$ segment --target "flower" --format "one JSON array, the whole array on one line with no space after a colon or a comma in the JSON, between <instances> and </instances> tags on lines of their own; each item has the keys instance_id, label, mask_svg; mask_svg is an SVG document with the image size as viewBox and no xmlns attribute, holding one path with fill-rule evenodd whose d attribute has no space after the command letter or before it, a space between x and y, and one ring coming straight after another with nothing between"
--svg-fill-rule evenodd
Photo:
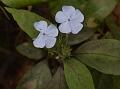
<instances>
[{"instance_id":1,"label":"flower","mask_svg":"<svg viewBox=\"0 0 120 89\"><path fill-rule=\"evenodd\" d=\"M55 18L56 22L60 23L59 29L61 33L68 33L73 32L71 33L75 34L79 33L79 30L80 32L83 27L83 24L82 23L84 19L84 15L79 11L81 10L76 9L72 6L63 6L62 9L62 11L58 11L56 14Z\"/></svg>"},{"instance_id":2,"label":"flower","mask_svg":"<svg viewBox=\"0 0 120 89\"><path fill-rule=\"evenodd\" d=\"M42 48L46 47L47 48L51 48L55 45L56 41L56 38L54 37L58 36L58 30L55 25L51 24L48 26L46 21L38 21L40 22L35 22L34 24L34 28L38 31L40 32L36 39L33 41L33 45L38 48Z\"/></svg>"}]
</instances>

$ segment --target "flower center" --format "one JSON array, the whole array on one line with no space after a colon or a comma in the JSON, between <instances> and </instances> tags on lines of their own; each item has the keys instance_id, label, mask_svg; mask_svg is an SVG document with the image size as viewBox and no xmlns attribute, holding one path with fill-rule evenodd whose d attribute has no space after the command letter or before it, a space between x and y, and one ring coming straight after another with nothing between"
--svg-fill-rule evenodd
<instances>
[{"instance_id":1,"label":"flower center","mask_svg":"<svg viewBox=\"0 0 120 89\"><path fill-rule=\"evenodd\" d=\"M68 21L71 21L69 18Z\"/></svg>"},{"instance_id":2,"label":"flower center","mask_svg":"<svg viewBox=\"0 0 120 89\"><path fill-rule=\"evenodd\" d=\"M43 35L46 35L44 32Z\"/></svg>"}]
</instances>

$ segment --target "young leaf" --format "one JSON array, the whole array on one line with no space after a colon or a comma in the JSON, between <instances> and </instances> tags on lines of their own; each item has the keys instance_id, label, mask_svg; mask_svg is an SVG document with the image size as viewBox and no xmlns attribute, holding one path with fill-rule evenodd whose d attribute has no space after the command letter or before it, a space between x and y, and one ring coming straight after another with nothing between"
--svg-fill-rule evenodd
<instances>
[{"instance_id":1,"label":"young leaf","mask_svg":"<svg viewBox=\"0 0 120 89\"><path fill-rule=\"evenodd\" d=\"M35 5L42 2L43 2L48 0L1 0L2 2L10 7L18 8L23 7L30 5Z\"/></svg>"},{"instance_id":2,"label":"young leaf","mask_svg":"<svg viewBox=\"0 0 120 89\"><path fill-rule=\"evenodd\" d=\"M45 52L41 49L39 49L35 48L32 44L28 43L24 43L18 46L16 47L18 48L16 48L18 52L27 57L31 59L39 60L40 59L44 57L45 56Z\"/></svg>"},{"instance_id":3,"label":"young leaf","mask_svg":"<svg viewBox=\"0 0 120 89\"><path fill-rule=\"evenodd\" d=\"M65 63L64 61L64 68L65 76L69 89L94 89L93 81L90 73L86 66L78 61L74 58L73 58L69 60L68 59Z\"/></svg>"},{"instance_id":4,"label":"young leaf","mask_svg":"<svg viewBox=\"0 0 120 89\"><path fill-rule=\"evenodd\" d=\"M97 40L88 42L79 47L75 52L76 57L77 55L78 60L79 60L84 63L93 68L94 68L99 71L107 74L120 75L120 70L119 72L120 66L120 41L112 39L100 39L102 40Z\"/></svg>"},{"instance_id":5,"label":"young leaf","mask_svg":"<svg viewBox=\"0 0 120 89\"><path fill-rule=\"evenodd\" d=\"M46 87L46 85L51 79L51 74L46 62L47 61L43 61L33 67L29 72L25 74L25 75L20 82L17 87L17 89L44 89L42 88Z\"/></svg>"},{"instance_id":6,"label":"young leaf","mask_svg":"<svg viewBox=\"0 0 120 89\"><path fill-rule=\"evenodd\" d=\"M94 32L93 30L89 29L83 29L82 31L75 35L74 34L70 34L69 36L69 40L68 41L70 45L74 45L78 44L87 40L91 37L93 36Z\"/></svg>"},{"instance_id":7,"label":"young leaf","mask_svg":"<svg viewBox=\"0 0 120 89\"><path fill-rule=\"evenodd\" d=\"M42 17L36 14L26 10L19 10L11 8L6 8L7 11L12 14L12 15L14 19L23 31L27 33L31 38L35 38L36 37L38 32L35 30L33 26L34 22L42 20L44 20L48 22L49 22L49 21Z\"/></svg>"},{"instance_id":8,"label":"young leaf","mask_svg":"<svg viewBox=\"0 0 120 89\"><path fill-rule=\"evenodd\" d=\"M60 67L59 67L57 71L51 80L48 84L48 86L47 84L45 89L68 89L67 83L66 83L63 69Z\"/></svg>"}]
</instances>

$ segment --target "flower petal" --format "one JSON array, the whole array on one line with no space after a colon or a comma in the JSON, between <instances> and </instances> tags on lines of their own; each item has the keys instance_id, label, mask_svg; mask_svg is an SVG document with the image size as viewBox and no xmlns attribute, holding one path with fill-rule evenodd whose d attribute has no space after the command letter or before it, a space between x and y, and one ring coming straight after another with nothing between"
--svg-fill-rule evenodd
<instances>
[{"instance_id":1,"label":"flower petal","mask_svg":"<svg viewBox=\"0 0 120 89\"><path fill-rule=\"evenodd\" d=\"M50 25L49 25L45 33L49 36L54 37L58 36L58 30L56 26L52 24Z\"/></svg>"},{"instance_id":2,"label":"flower petal","mask_svg":"<svg viewBox=\"0 0 120 89\"><path fill-rule=\"evenodd\" d=\"M51 48L55 45L56 41L56 38L52 37L46 36L46 42L45 40L46 46L46 48Z\"/></svg>"},{"instance_id":3,"label":"flower petal","mask_svg":"<svg viewBox=\"0 0 120 89\"><path fill-rule=\"evenodd\" d=\"M56 22L60 23L64 23L62 22L68 21L68 19L65 14L61 11L58 11L56 14L55 18Z\"/></svg>"},{"instance_id":4,"label":"flower petal","mask_svg":"<svg viewBox=\"0 0 120 89\"><path fill-rule=\"evenodd\" d=\"M35 22L34 25L35 29L39 31L45 31L47 28L47 22L45 21L38 21L40 22Z\"/></svg>"},{"instance_id":5,"label":"flower petal","mask_svg":"<svg viewBox=\"0 0 120 89\"><path fill-rule=\"evenodd\" d=\"M45 39L44 35L40 34L39 34L37 38L33 41L33 45L37 48L44 48L45 44Z\"/></svg>"},{"instance_id":6,"label":"flower petal","mask_svg":"<svg viewBox=\"0 0 120 89\"><path fill-rule=\"evenodd\" d=\"M79 22L83 22L84 20L84 16L81 12L80 10L76 9L75 13L71 16L70 20L74 20Z\"/></svg>"},{"instance_id":7,"label":"flower petal","mask_svg":"<svg viewBox=\"0 0 120 89\"><path fill-rule=\"evenodd\" d=\"M70 21L70 23L71 29L73 34L77 34L82 30L83 26L84 25L78 22L72 21Z\"/></svg>"},{"instance_id":8,"label":"flower petal","mask_svg":"<svg viewBox=\"0 0 120 89\"><path fill-rule=\"evenodd\" d=\"M72 6L64 6L63 5L62 10L69 19L70 17L74 12L75 14L75 8Z\"/></svg>"},{"instance_id":9,"label":"flower petal","mask_svg":"<svg viewBox=\"0 0 120 89\"><path fill-rule=\"evenodd\" d=\"M71 32L71 28L70 27L69 22L66 22L62 23L59 27L60 32L63 33L70 33Z\"/></svg>"}]
</instances>

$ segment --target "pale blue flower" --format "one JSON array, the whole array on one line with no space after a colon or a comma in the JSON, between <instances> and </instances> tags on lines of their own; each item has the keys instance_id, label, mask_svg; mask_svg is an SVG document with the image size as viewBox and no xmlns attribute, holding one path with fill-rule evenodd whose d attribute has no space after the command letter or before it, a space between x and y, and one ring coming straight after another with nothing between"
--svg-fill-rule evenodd
<instances>
[{"instance_id":1,"label":"pale blue flower","mask_svg":"<svg viewBox=\"0 0 120 89\"><path fill-rule=\"evenodd\" d=\"M51 48L55 45L56 41L56 37L58 36L58 30L56 26L52 24L49 25L49 27L46 21L38 21L40 22L35 22L34 25L35 29L40 32L36 39L33 41L33 45L38 48L42 48L46 47L47 48Z\"/></svg>"},{"instance_id":2,"label":"pale blue flower","mask_svg":"<svg viewBox=\"0 0 120 89\"><path fill-rule=\"evenodd\" d=\"M81 12L80 10L76 9L72 6L63 6L62 9L62 11L58 11L56 14L55 19L57 23L60 23L59 29L61 33L69 33L78 34L81 30L83 28L83 24L82 23L84 20L84 16Z\"/></svg>"}]
</instances>

